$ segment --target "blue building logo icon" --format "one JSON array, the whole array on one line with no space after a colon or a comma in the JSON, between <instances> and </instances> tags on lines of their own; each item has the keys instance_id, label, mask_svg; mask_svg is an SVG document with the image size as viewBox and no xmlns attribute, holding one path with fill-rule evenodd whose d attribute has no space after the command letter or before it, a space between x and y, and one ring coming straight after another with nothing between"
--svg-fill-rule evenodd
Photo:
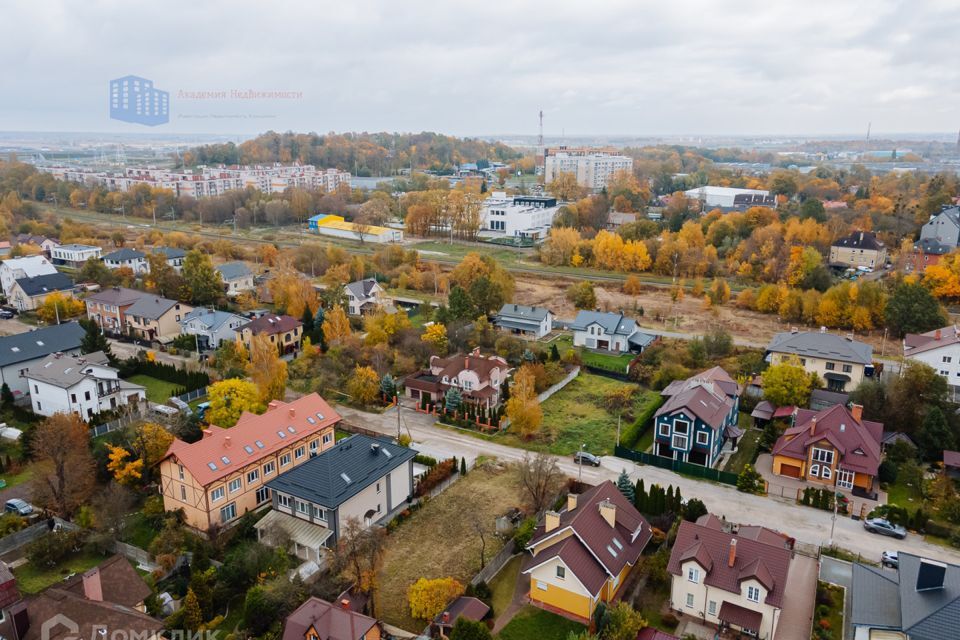
<instances>
[{"instance_id":1,"label":"blue building logo icon","mask_svg":"<svg viewBox=\"0 0 960 640\"><path fill-rule=\"evenodd\" d=\"M110 118L126 122L151 126L169 123L169 92L154 88L153 81L141 77L130 75L110 81Z\"/></svg>"}]
</instances>

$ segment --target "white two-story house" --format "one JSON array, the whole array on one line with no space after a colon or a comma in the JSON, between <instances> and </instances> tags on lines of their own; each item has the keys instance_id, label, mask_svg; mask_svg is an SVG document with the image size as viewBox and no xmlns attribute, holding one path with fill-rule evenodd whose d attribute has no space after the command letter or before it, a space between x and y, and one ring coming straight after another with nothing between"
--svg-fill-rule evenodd
<instances>
[{"instance_id":1,"label":"white two-story house","mask_svg":"<svg viewBox=\"0 0 960 640\"><path fill-rule=\"evenodd\" d=\"M620 313L589 311L580 310L569 327L573 332L573 345L588 348L588 349L618 353L634 351L641 352L656 340L656 336L639 331L634 320Z\"/></svg>"},{"instance_id":2,"label":"white two-story house","mask_svg":"<svg viewBox=\"0 0 960 640\"><path fill-rule=\"evenodd\" d=\"M349 283L345 287L349 315L358 316L375 311L378 308L387 306L391 302L384 296L385 290L373 277Z\"/></svg>"},{"instance_id":3,"label":"white two-story house","mask_svg":"<svg viewBox=\"0 0 960 640\"><path fill-rule=\"evenodd\" d=\"M103 256L103 262L109 268L115 270L124 267L130 268L134 274L141 274L149 272L149 265L146 258L146 254L138 250L129 248L122 248Z\"/></svg>"},{"instance_id":4,"label":"white two-story house","mask_svg":"<svg viewBox=\"0 0 960 640\"><path fill-rule=\"evenodd\" d=\"M39 363L32 366L23 374L28 383L33 412L39 415L50 416L56 413L75 413L86 421L103 411L112 411L124 406L135 406L145 401L145 388L119 379L117 369L109 366L107 356L101 351L79 356L71 356L58 353L52 354Z\"/></svg>"},{"instance_id":5,"label":"white two-story house","mask_svg":"<svg viewBox=\"0 0 960 640\"><path fill-rule=\"evenodd\" d=\"M907 359L928 365L946 380L954 402L960 397L960 337L957 327L954 325L941 328L922 334L907 334L903 341L903 355Z\"/></svg>"}]
</instances>

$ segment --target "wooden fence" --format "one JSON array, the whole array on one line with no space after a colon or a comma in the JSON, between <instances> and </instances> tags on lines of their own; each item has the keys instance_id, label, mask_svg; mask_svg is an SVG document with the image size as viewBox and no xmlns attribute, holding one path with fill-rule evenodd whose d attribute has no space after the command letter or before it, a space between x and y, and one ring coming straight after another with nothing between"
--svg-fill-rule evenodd
<instances>
[{"instance_id":1,"label":"wooden fence","mask_svg":"<svg viewBox=\"0 0 960 640\"><path fill-rule=\"evenodd\" d=\"M489 561L484 568L471 579L470 584L475 586L481 582L488 582L496 576L502 569L516 554L516 547L515 540L511 538L496 556Z\"/></svg>"}]
</instances>

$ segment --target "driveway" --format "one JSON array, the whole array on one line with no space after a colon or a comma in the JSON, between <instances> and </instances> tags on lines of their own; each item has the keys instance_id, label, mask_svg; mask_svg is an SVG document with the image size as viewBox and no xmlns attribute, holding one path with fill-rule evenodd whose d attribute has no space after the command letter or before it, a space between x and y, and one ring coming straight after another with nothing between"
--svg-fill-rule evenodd
<instances>
[{"instance_id":1,"label":"driveway","mask_svg":"<svg viewBox=\"0 0 960 640\"><path fill-rule=\"evenodd\" d=\"M798 505L794 502L742 493L732 486L690 478L652 466L643 466L612 456L603 456L600 467L580 467L572 462L572 456L556 457L559 468L566 474L576 478L581 471L584 482L594 484L607 480L615 481L621 470L625 470L634 481L643 477L646 487L656 484L679 487L684 498L700 498L712 513L736 522L766 526L786 533L803 543L818 546L827 545L830 534L832 513ZM436 452L442 457L461 456L472 462L480 455L496 457L505 461L518 461L530 453L524 450L480 439L456 430L433 426L434 418L405 407L401 412L401 429L412 437L416 448L425 452ZM878 559L883 546L878 537L865 531L861 522L840 515L836 521L834 539L836 545L870 559ZM394 407L381 414L369 413L338 405L336 409L347 422L393 437L397 436L397 415ZM918 555L960 564L960 551L925 542L920 535L909 535L904 541L897 541L896 548Z\"/></svg>"},{"instance_id":2,"label":"driveway","mask_svg":"<svg viewBox=\"0 0 960 640\"><path fill-rule=\"evenodd\" d=\"M844 587L844 639L849 640L853 639L852 630L852 600L850 596L852 592L852 563L830 557L822 556L819 577L821 581Z\"/></svg>"},{"instance_id":3,"label":"driveway","mask_svg":"<svg viewBox=\"0 0 960 640\"><path fill-rule=\"evenodd\" d=\"M789 596L785 598L784 607L777 625L776 636L778 640L809 640L813 621L816 593L816 586L818 574L818 563L816 559L805 555L795 554L789 570Z\"/></svg>"}]
</instances>

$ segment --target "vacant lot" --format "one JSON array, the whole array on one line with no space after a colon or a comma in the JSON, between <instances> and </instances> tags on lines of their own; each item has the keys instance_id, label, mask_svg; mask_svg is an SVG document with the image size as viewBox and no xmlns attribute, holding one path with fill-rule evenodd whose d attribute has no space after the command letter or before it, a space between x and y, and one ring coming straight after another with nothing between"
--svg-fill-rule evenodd
<instances>
[{"instance_id":1,"label":"vacant lot","mask_svg":"<svg viewBox=\"0 0 960 640\"><path fill-rule=\"evenodd\" d=\"M182 388L180 385L161 380L147 375L137 374L127 379L130 383L140 385L146 388L146 396L149 401L160 404L165 404L169 398Z\"/></svg>"},{"instance_id":2,"label":"vacant lot","mask_svg":"<svg viewBox=\"0 0 960 640\"><path fill-rule=\"evenodd\" d=\"M481 540L474 526L479 525L486 529L486 556L489 561L504 545L491 534L497 517L522 503L518 476L514 469L494 462L487 462L472 471L441 494L428 502L408 520L400 525L390 536L380 576L378 613L385 621L413 632L421 631L425 622L410 618L407 602L407 588L422 576L429 579L451 576L465 584L480 570Z\"/></svg>"}]
</instances>

